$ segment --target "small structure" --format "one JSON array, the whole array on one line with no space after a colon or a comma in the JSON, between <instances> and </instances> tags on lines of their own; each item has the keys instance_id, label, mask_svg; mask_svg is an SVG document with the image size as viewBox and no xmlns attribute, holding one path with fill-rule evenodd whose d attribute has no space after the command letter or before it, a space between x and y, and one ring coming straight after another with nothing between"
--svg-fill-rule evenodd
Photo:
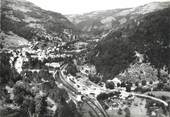
<instances>
[{"instance_id":1,"label":"small structure","mask_svg":"<svg viewBox=\"0 0 170 117\"><path fill-rule=\"evenodd\" d=\"M117 84L121 84L121 82L118 78L114 78L111 80L107 80L107 82L112 82L116 85L114 86L117 86Z\"/></svg>"},{"instance_id":2,"label":"small structure","mask_svg":"<svg viewBox=\"0 0 170 117\"><path fill-rule=\"evenodd\" d=\"M60 67L60 63L54 62L50 63L46 63L45 65L49 67L58 68Z\"/></svg>"},{"instance_id":3,"label":"small structure","mask_svg":"<svg viewBox=\"0 0 170 117\"><path fill-rule=\"evenodd\" d=\"M112 79L112 80L117 87L117 84L121 84L121 81L117 78L116 78Z\"/></svg>"},{"instance_id":4,"label":"small structure","mask_svg":"<svg viewBox=\"0 0 170 117\"><path fill-rule=\"evenodd\" d=\"M96 74L96 69L94 65L89 65L85 64L87 65L79 66L79 68L80 72L87 75L92 74Z\"/></svg>"},{"instance_id":5,"label":"small structure","mask_svg":"<svg viewBox=\"0 0 170 117\"><path fill-rule=\"evenodd\" d=\"M75 48L77 49L81 49L85 48L88 44L89 43L83 42L76 42L78 43L74 43Z\"/></svg>"}]
</instances>

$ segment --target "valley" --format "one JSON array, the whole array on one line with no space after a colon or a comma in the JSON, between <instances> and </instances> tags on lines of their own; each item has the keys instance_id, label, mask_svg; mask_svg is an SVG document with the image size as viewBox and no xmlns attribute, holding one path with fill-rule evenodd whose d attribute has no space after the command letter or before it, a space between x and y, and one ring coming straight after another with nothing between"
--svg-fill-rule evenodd
<instances>
[{"instance_id":1,"label":"valley","mask_svg":"<svg viewBox=\"0 0 170 117\"><path fill-rule=\"evenodd\" d=\"M2 25L0 35L0 113L0 117L91 117L170 117L170 35L170 2L155 2L134 8L118 9L102 11L96 11L80 15L70 15L65 16L55 12L44 10L30 2L23 0L4 0L2 4Z\"/></svg>"}]
</instances>

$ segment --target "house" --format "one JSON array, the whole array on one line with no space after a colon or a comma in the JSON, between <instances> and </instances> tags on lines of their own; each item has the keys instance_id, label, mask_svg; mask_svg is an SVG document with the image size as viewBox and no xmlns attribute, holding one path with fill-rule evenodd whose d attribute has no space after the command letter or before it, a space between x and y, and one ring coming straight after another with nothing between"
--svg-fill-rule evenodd
<instances>
[{"instance_id":1,"label":"house","mask_svg":"<svg viewBox=\"0 0 170 117\"><path fill-rule=\"evenodd\" d=\"M92 74L96 74L96 69L94 65L90 65L84 64L86 65L80 66L79 67L80 72L87 75Z\"/></svg>"},{"instance_id":2,"label":"house","mask_svg":"<svg viewBox=\"0 0 170 117\"><path fill-rule=\"evenodd\" d=\"M121 84L121 81L117 78L116 77L111 80L107 80L107 82L112 82L116 85L114 86L117 86L117 84Z\"/></svg>"}]
</instances>

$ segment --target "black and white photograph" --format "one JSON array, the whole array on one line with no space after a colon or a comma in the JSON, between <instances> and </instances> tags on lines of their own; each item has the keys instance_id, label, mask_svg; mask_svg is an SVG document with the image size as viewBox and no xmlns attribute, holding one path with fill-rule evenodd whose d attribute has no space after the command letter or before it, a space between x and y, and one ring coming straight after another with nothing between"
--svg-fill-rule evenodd
<instances>
[{"instance_id":1,"label":"black and white photograph","mask_svg":"<svg viewBox=\"0 0 170 117\"><path fill-rule=\"evenodd\" d=\"M170 0L0 0L0 117L170 117Z\"/></svg>"}]
</instances>

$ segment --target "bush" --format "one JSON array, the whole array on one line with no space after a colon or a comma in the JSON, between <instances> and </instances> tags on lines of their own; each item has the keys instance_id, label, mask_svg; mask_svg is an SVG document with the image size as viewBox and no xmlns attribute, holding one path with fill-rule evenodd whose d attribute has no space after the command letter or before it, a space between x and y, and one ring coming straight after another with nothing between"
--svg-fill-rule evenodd
<instances>
[{"instance_id":1,"label":"bush","mask_svg":"<svg viewBox=\"0 0 170 117\"><path fill-rule=\"evenodd\" d=\"M113 89L115 88L115 84L112 82L106 82L106 88Z\"/></svg>"},{"instance_id":2,"label":"bush","mask_svg":"<svg viewBox=\"0 0 170 117\"><path fill-rule=\"evenodd\" d=\"M76 74L78 71L76 65L72 64L70 64L67 68L67 72L74 76L76 76Z\"/></svg>"},{"instance_id":3,"label":"bush","mask_svg":"<svg viewBox=\"0 0 170 117\"><path fill-rule=\"evenodd\" d=\"M146 84L146 80L142 80L142 85L145 86Z\"/></svg>"},{"instance_id":4,"label":"bush","mask_svg":"<svg viewBox=\"0 0 170 117\"><path fill-rule=\"evenodd\" d=\"M159 84L158 82L157 88L158 90L162 90L164 87L164 85L161 81Z\"/></svg>"},{"instance_id":5,"label":"bush","mask_svg":"<svg viewBox=\"0 0 170 117\"><path fill-rule=\"evenodd\" d=\"M153 83L153 81L151 81L148 83L152 85Z\"/></svg>"},{"instance_id":6,"label":"bush","mask_svg":"<svg viewBox=\"0 0 170 117\"><path fill-rule=\"evenodd\" d=\"M131 85L129 83L126 87L126 91L129 92L131 91Z\"/></svg>"},{"instance_id":7,"label":"bush","mask_svg":"<svg viewBox=\"0 0 170 117\"><path fill-rule=\"evenodd\" d=\"M95 75L89 75L89 80L97 84L98 83L100 82L101 78L100 78Z\"/></svg>"},{"instance_id":8,"label":"bush","mask_svg":"<svg viewBox=\"0 0 170 117\"><path fill-rule=\"evenodd\" d=\"M138 87L139 86L139 82L135 82L135 86Z\"/></svg>"},{"instance_id":9,"label":"bush","mask_svg":"<svg viewBox=\"0 0 170 117\"><path fill-rule=\"evenodd\" d=\"M117 87L120 87L122 85L119 83L117 83Z\"/></svg>"},{"instance_id":10,"label":"bush","mask_svg":"<svg viewBox=\"0 0 170 117\"><path fill-rule=\"evenodd\" d=\"M124 114L123 113L123 111L120 107L117 113L120 115Z\"/></svg>"},{"instance_id":11,"label":"bush","mask_svg":"<svg viewBox=\"0 0 170 117\"><path fill-rule=\"evenodd\" d=\"M151 89L147 87L143 87L141 91L143 93L151 91Z\"/></svg>"},{"instance_id":12,"label":"bush","mask_svg":"<svg viewBox=\"0 0 170 117\"><path fill-rule=\"evenodd\" d=\"M108 98L108 95L106 93L102 93L97 96L97 100L104 100Z\"/></svg>"},{"instance_id":13,"label":"bush","mask_svg":"<svg viewBox=\"0 0 170 117\"><path fill-rule=\"evenodd\" d=\"M126 87L126 86L125 82L122 82L121 85L121 87Z\"/></svg>"},{"instance_id":14,"label":"bush","mask_svg":"<svg viewBox=\"0 0 170 117\"><path fill-rule=\"evenodd\" d=\"M164 90L166 91L170 91L170 84L168 84L164 86Z\"/></svg>"},{"instance_id":15,"label":"bush","mask_svg":"<svg viewBox=\"0 0 170 117\"><path fill-rule=\"evenodd\" d=\"M142 87L138 87L133 91L137 92L141 92L142 91Z\"/></svg>"}]
</instances>

